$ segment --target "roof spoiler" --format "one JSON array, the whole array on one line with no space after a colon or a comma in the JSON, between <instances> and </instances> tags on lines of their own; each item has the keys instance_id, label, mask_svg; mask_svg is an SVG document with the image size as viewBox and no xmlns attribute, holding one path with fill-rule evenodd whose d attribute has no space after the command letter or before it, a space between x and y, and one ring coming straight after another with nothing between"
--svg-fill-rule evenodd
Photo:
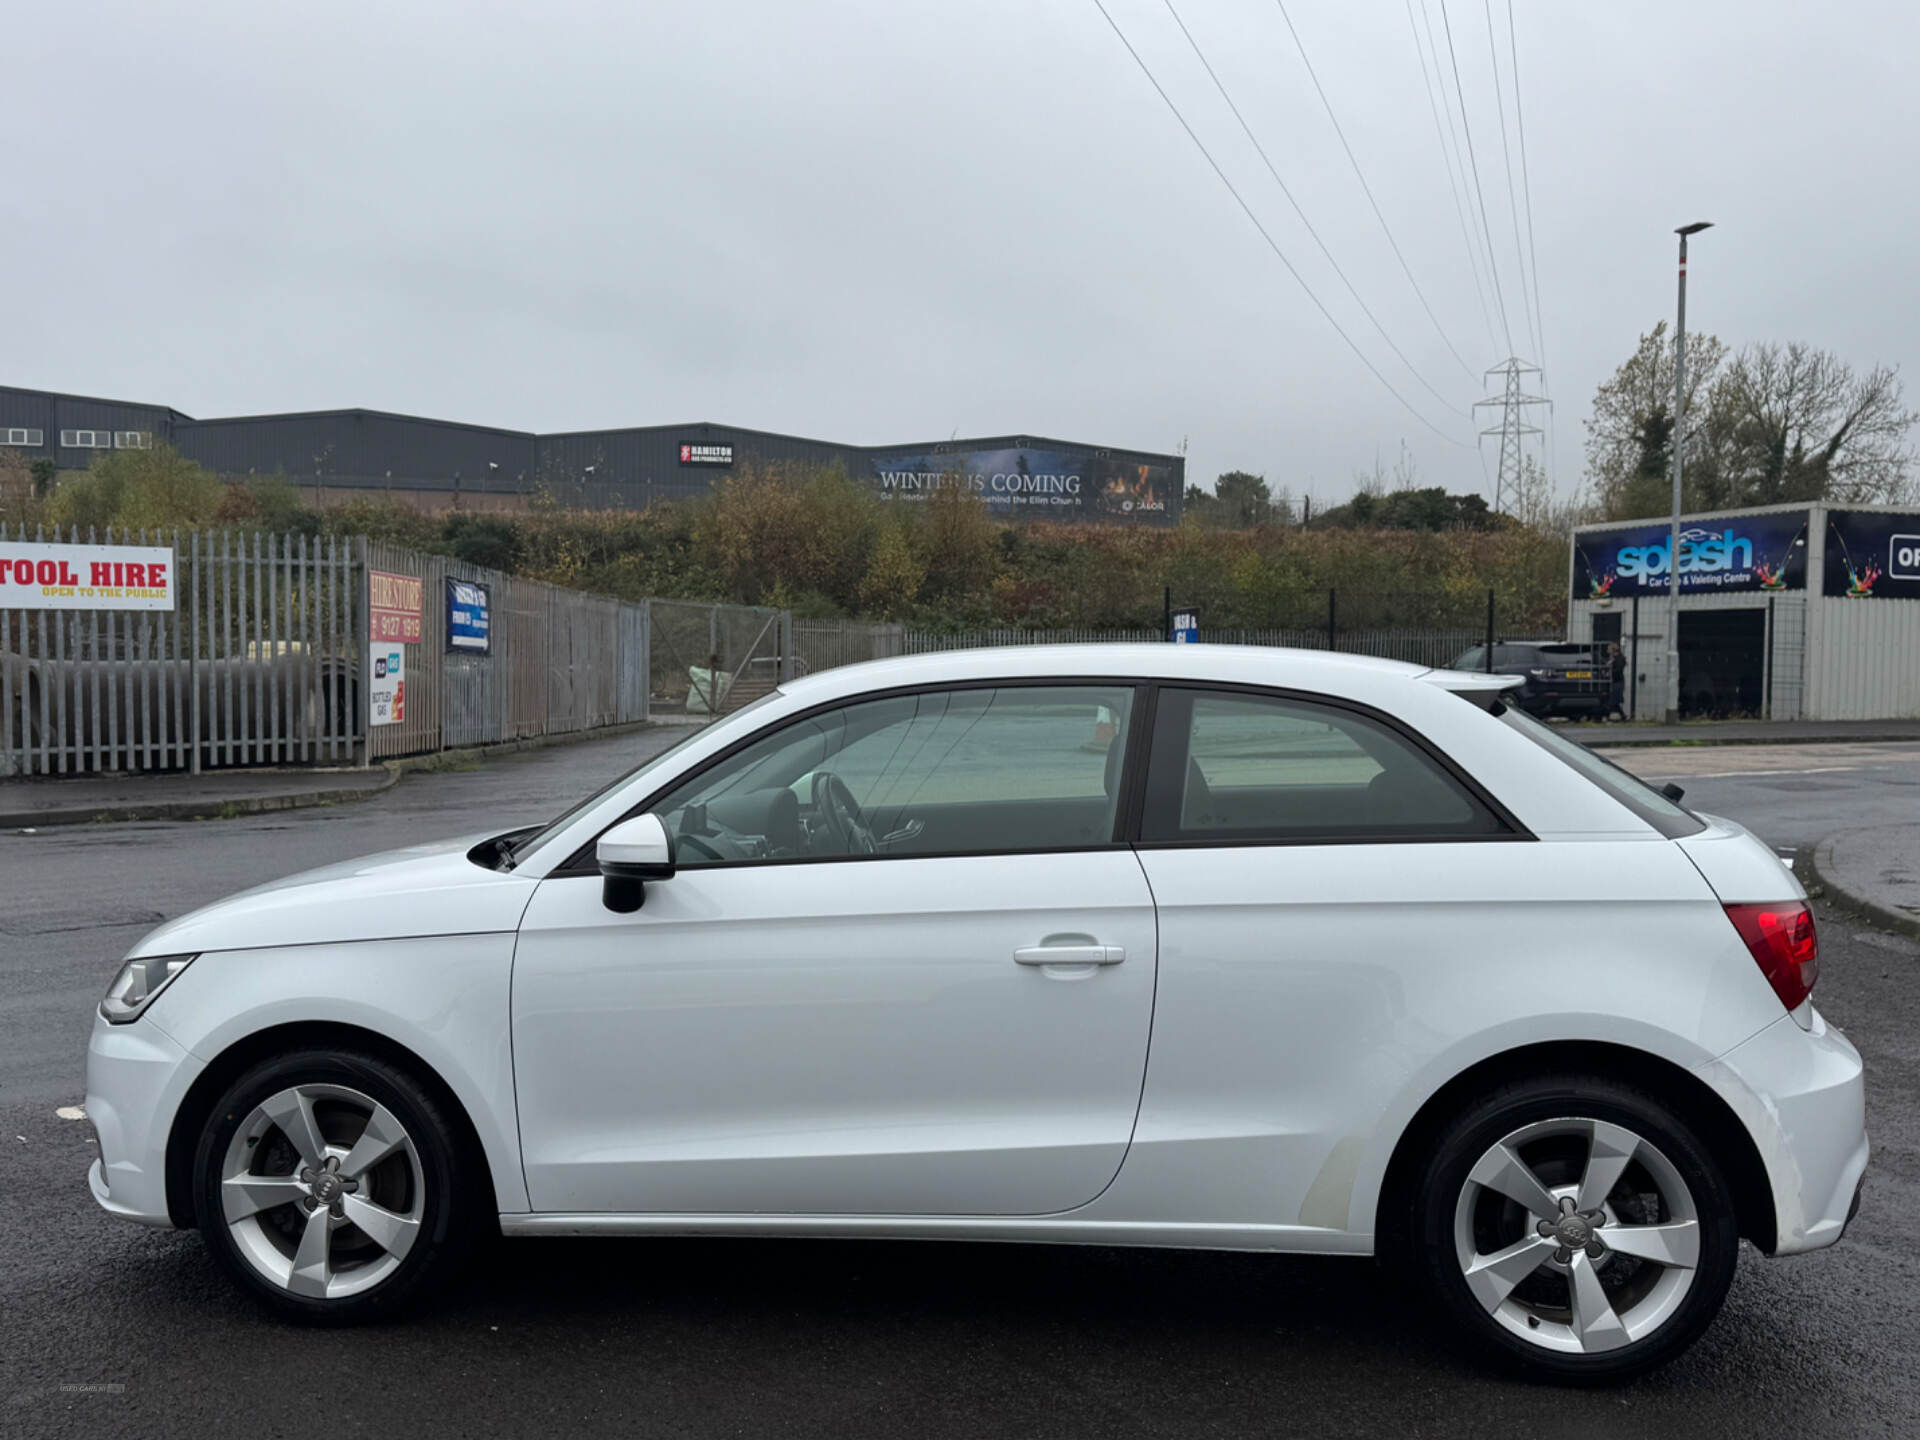
<instances>
[{"instance_id":1,"label":"roof spoiler","mask_svg":"<svg viewBox=\"0 0 1920 1440\"><path fill-rule=\"evenodd\" d=\"M1484 710L1490 710L1505 692L1519 688L1526 682L1524 676L1495 674L1435 668L1426 672L1419 679L1453 692Z\"/></svg>"}]
</instances>

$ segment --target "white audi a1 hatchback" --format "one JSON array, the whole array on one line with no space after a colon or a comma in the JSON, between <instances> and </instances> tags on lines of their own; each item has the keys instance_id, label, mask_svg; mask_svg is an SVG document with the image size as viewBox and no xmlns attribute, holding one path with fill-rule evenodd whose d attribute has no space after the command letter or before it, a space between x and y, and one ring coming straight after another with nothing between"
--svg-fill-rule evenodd
<instances>
[{"instance_id":1,"label":"white audi a1 hatchback","mask_svg":"<svg viewBox=\"0 0 1920 1440\"><path fill-rule=\"evenodd\" d=\"M90 1044L87 1109L100 1144L90 1188L109 1212L155 1225L195 1226L241 1287L292 1319L349 1321L386 1314L439 1280L482 1234L912 1236L1383 1256L1487 1355L1573 1380L1626 1376L1673 1357L1721 1307L1742 1237L1773 1256L1831 1245L1850 1219L1868 1156L1859 1055L1810 1003L1818 952L1805 894L1772 852L1736 825L1693 813L1500 700L1511 679L1309 652L1204 646L1086 646L948 653L858 665L799 680L697 733L543 827L426 845L301 875L171 921L137 944L103 1000Z\"/></svg>"}]
</instances>

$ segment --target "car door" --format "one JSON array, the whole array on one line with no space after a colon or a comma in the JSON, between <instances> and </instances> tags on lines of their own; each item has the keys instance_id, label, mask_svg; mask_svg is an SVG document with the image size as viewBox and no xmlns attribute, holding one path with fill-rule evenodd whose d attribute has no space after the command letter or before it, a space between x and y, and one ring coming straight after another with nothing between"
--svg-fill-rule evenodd
<instances>
[{"instance_id":1,"label":"car door","mask_svg":"<svg viewBox=\"0 0 1920 1440\"><path fill-rule=\"evenodd\" d=\"M1158 904L1161 958L1152 1061L1128 1176L1207 1174L1221 1179L1207 1190L1191 1187L1193 1220L1350 1227L1347 1198L1374 1119L1453 1019L1431 989L1466 994L1476 957L1525 932L1526 893L1553 894L1542 845L1489 843L1528 840L1488 799L1389 718L1311 696L1170 686L1158 692L1138 847ZM1579 863L1559 853L1560 885L1578 890Z\"/></svg>"},{"instance_id":2,"label":"car door","mask_svg":"<svg viewBox=\"0 0 1920 1440\"><path fill-rule=\"evenodd\" d=\"M650 804L673 838L678 873L647 885L643 907L626 915L605 908L600 877L576 863L542 881L523 919L515 960L512 1029L523 1151L532 1207L541 1212L1034 1215L1070 1209L1096 1197L1120 1168L1137 1114L1151 1015L1157 940L1152 897L1136 856L1116 839L1136 691L1130 684L1072 682L931 690L851 702L783 722L682 779Z\"/></svg>"}]
</instances>

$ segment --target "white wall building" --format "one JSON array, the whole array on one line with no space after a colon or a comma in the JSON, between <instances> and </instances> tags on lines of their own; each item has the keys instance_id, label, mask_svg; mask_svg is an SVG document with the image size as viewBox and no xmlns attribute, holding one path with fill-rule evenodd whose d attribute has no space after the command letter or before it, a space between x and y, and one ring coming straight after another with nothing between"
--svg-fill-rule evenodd
<instances>
[{"instance_id":1,"label":"white wall building","mask_svg":"<svg viewBox=\"0 0 1920 1440\"><path fill-rule=\"evenodd\" d=\"M1801 503L1684 516L1680 543L1679 657L1683 716L1759 715L1777 719L1920 719L1920 510L1887 506L1835 506ZM1629 660L1628 696L1634 718L1659 720L1667 706L1669 624L1668 521L1580 526L1571 535L1569 640L1619 641Z\"/></svg>"}]
</instances>

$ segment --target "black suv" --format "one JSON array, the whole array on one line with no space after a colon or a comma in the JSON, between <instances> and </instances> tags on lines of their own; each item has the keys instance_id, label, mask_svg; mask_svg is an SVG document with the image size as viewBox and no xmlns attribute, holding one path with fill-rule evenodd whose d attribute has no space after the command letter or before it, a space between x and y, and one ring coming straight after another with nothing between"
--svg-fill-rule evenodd
<instances>
[{"instance_id":1,"label":"black suv","mask_svg":"<svg viewBox=\"0 0 1920 1440\"><path fill-rule=\"evenodd\" d=\"M1486 646L1474 647L1455 658L1451 669L1523 676L1525 683L1514 694L1521 708L1541 718L1557 714L1603 717L1609 712L1610 678L1606 646L1554 641L1502 641L1493 647L1492 665L1488 666Z\"/></svg>"}]
</instances>

